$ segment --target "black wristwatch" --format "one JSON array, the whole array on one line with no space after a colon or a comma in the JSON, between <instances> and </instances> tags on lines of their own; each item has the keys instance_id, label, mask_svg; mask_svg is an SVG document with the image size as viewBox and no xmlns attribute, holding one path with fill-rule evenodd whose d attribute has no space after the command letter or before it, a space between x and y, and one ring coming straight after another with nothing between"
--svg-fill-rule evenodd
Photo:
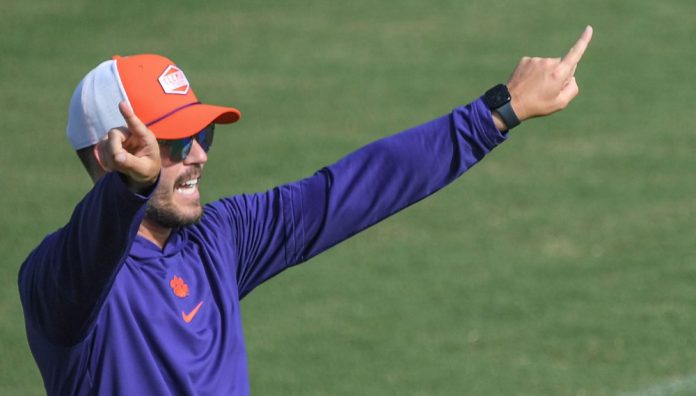
<instances>
[{"instance_id":1,"label":"black wristwatch","mask_svg":"<svg viewBox=\"0 0 696 396\"><path fill-rule=\"evenodd\" d=\"M511 106L511 96L507 88L504 84L499 84L485 92L482 98L489 110L494 111L499 114L509 130L521 123Z\"/></svg>"}]
</instances>

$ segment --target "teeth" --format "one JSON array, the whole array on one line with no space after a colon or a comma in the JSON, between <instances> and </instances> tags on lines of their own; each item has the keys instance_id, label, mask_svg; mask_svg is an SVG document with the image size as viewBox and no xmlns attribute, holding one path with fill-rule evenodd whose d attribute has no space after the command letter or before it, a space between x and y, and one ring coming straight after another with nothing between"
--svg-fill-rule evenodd
<instances>
[{"instance_id":1,"label":"teeth","mask_svg":"<svg viewBox=\"0 0 696 396\"><path fill-rule=\"evenodd\" d=\"M184 194L192 194L196 189L198 183L198 179L197 178L195 179L191 179L183 183L181 183L181 185L176 188L177 191Z\"/></svg>"},{"instance_id":2,"label":"teeth","mask_svg":"<svg viewBox=\"0 0 696 396\"><path fill-rule=\"evenodd\" d=\"M194 186L198 184L198 180L196 179L192 179L187 181L182 184L183 186L188 187Z\"/></svg>"}]
</instances>

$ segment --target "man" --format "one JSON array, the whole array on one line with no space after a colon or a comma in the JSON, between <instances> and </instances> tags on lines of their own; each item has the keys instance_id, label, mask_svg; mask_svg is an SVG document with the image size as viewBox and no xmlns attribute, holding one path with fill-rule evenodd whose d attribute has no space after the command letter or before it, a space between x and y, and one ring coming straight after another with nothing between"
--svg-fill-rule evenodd
<instances>
[{"instance_id":1,"label":"man","mask_svg":"<svg viewBox=\"0 0 696 396\"><path fill-rule=\"evenodd\" d=\"M471 104L454 109L450 114L368 145L307 178L257 194L228 197L201 207L198 188L214 133L214 125L236 122L240 116L238 109L200 104L182 70L167 58L155 55L117 56L93 69L79 84L71 100L67 134L95 185L76 207L68 224L50 235L31 253L20 270L19 285L29 343L49 394L123 394L156 395L177 394L248 395L249 389L239 302L248 292L283 270L304 261L373 224L440 189L470 168L507 137L508 130L528 118L547 115L564 108L579 92L573 73L593 35L589 26L563 59L522 58L506 85L497 85Z\"/></svg>"}]
</instances>

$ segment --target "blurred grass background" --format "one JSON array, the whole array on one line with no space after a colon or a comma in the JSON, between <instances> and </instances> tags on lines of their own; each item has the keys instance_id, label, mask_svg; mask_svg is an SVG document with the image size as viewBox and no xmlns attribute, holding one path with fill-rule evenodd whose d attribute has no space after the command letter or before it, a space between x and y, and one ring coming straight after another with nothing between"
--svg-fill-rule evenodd
<instances>
[{"instance_id":1,"label":"blurred grass background","mask_svg":"<svg viewBox=\"0 0 696 396\"><path fill-rule=\"evenodd\" d=\"M581 94L567 110L547 119L533 120L513 131L511 138L462 179L440 193L257 289L243 303L253 393L259 395L624 395L696 393L696 288L696 254L693 228L696 218L694 92L696 4L689 0L583 1L538 0L341 2L308 0L288 1L166 1L0 0L0 104L4 129L0 168L6 189L0 200L0 345L0 395L43 394L41 380L26 343L15 278L21 262L45 234L63 225L90 183L65 138L66 111L72 90L87 71L112 55L151 52L168 55L185 70L199 97L206 102L234 105L243 111L242 122L220 129L202 187L204 199L261 190L305 176L367 142L439 116L474 99L493 84L505 80L521 56L562 56L587 24L595 26L595 37L577 73Z\"/></svg>"}]
</instances>

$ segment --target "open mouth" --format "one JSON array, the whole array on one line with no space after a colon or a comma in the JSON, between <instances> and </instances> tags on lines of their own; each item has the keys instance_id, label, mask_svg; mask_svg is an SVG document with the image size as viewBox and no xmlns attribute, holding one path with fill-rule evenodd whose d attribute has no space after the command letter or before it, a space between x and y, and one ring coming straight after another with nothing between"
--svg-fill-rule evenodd
<instances>
[{"instance_id":1,"label":"open mouth","mask_svg":"<svg viewBox=\"0 0 696 396\"><path fill-rule=\"evenodd\" d=\"M180 183L176 185L175 190L179 193L186 195L192 194L196 192L199 181L199 178L191 178Z\"/></svg>"}]
</instances>

